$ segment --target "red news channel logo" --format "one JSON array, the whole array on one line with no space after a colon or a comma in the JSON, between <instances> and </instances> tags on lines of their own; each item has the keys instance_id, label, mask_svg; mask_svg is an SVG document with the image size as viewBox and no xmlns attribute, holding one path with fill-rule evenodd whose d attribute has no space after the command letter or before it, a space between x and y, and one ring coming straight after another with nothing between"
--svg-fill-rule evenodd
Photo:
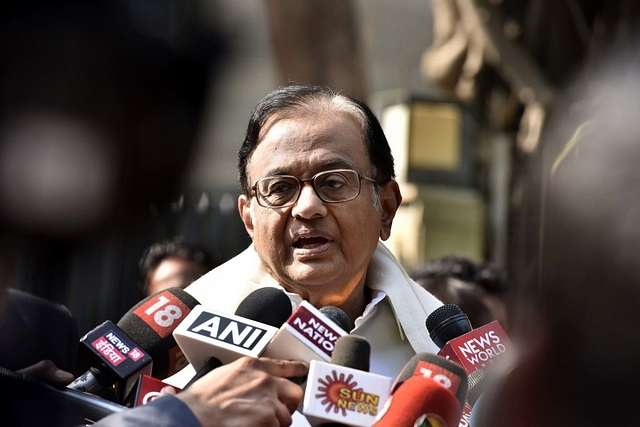
<instances>
[{"instance_id":1,"label":"red news channel logo","mask_svg":"<svg viewBox=\"0 0 640 427\"><path fill-rule=\"evenodd\" d=\"M165 291L150 299L135 310L134 314L153 329L162 339L171 334L185 316L190 312L190 308L177 297L169 291Z\"/></svg>"}]
</instances>

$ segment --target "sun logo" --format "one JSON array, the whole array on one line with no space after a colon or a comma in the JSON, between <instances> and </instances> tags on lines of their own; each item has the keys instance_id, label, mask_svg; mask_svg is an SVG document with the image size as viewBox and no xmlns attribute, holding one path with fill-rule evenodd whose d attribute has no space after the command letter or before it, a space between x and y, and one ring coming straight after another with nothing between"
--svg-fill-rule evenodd
<instances>
[{"instance_id":1,"label":"sun logo","mask_svg":"<svg viewBox=\"0 0 640 427\"><path fill-rule=\"evenodd\" d=\"M377 414L379 402L379 396L371 393L367 393L361 388L356 388L358 384L353 378L352 374L347 375L343 373L338 374L334 369L330 374L318 380L319 384L317 388L318 393L315 397L321 399L321 404L327 407L324 411L337 413L341 412L343 416L347 416L347 411L354 411L360 413L364 413L375 416Z\"/></svg>"}]
</instances>

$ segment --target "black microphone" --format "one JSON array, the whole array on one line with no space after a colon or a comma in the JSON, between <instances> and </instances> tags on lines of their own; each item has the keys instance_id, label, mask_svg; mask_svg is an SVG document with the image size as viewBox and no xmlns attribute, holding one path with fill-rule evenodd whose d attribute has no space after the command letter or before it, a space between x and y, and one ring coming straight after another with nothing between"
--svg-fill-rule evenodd
<instances>
[{"instance_id":1,"label":"black microphone","mask_svg":"<svg viewBox=\"0 0 640 427\"><path fill-rule=\"evenodd\" d=\"M345 331L351 331L351 322L347 314L341 309L337 307L333 306L324 306L319 309L320 313L332 320L335 323L342 329Z\"/></svg>"},{"instance_id":2,"label":"black microphone","mask_svg":"<svg viewBox=\"0 0 640 427\"><path fill-rule=\"evenodd\" d=\"M483 369L479 369L468 375L468 387L467 400L464 406L462 415L459 427L468 427L472 425L471 421L473 414L473 409L476 403L484 391L485 385L486 371Z\"/></svg>"},{"instance_id":3,"label":"black microphone","mask_svg":"<svg viewBox=\"0 0 640 427\"><path fill-rule=\"evenodd\" d=\"M196 370L196 374L182 389L186 388L215 368L244 356L259 357L280 327L289 317L292 311L291 301L282 290L272 287L258 288L250 294L239 304L234 315L229 315L206 309L201 306L196 307L183 324L174 331L174 335L187 358Z\"/></svg>"},{"instance_id":4,"label":"black microphone","mask_svg":"<svg viewBox=\"0 0 640 427\"><path fill-rule=\"evenodd\" d=\"M460 364L469 374L479 369L486 369L501 360L509 351L512 347L512 343L504 330L497 321L493 321L476 329L472 329L467 317L456 304L445 304L432 312L426 319L426 326L432 339L441 349L437 354Z\"/></svg>"},{"instance_id":5,"label":"black microphone","mask_svg":"<svg viewBox=\"0 0 640 427\"><path fill-rule=\"evenodd\" d=\"M184 367L187 363L172 333L198 303L195 298L180 288L170 288L158 292L142 300L128 311L116 325L110 321L106 321L82 337L80 341L77 366L79 371L87 370L67 386L71 389L96 395L115 402L123 402L141 375L145 374L163 378L176 372Z\"/></svg>"},{"instance_id":6,"label":"black microphone","mask_svg":"<svg viewBox=\"0 0 640 427\"><path fill-rule=\"evenodd\" d=\"M444 304L433 311L426 319L426 326L430 337L435 344L441 349L451 340L471 331L472 327L468 318L464 312L455 304Z\"/></svg>"}]
</instances>

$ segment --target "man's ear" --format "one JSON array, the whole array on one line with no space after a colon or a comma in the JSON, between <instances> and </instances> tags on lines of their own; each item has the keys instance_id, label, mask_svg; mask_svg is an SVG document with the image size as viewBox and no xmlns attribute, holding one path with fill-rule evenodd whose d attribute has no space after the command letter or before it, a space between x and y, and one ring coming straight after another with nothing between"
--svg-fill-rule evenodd
<instances>
[{"instance_id":1,"label":"man's ear","mask_svg":"<svg viewBox=\"0 0 640 427\"><path fill-rule=\"evenodd\" d=\"M387 240L390 236L392 223L396 213L401 203L402 199L398 183L394 180L392 180L380 187L381 219L380 238L383 240Z\"/></svg>"},{"instance_id":2,"label":"man's ear","mask_svg":"<svg viewBox=\"0 0 640 427\"><path fill-rule=\"evenodd\" d=\"M247 232L253 240L253 236L254 230L252 217L251 200L248 196L244 195L240 195L238 198L238 208L240 216Z\"/></svg>"}]
</instances>

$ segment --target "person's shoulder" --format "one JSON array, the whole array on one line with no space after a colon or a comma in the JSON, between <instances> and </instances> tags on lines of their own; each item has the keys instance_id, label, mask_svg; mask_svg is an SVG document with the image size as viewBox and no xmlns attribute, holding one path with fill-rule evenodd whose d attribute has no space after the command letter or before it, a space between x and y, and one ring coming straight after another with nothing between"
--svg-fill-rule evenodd
<instances>
[{"instance_id":1,"label":"person's shoulder","mask_svg":"<svg viewBox=\"0 0 640 427\"><path fill-rule=\"evenodd\" d=\"M23 312L35 312L44 314L45 313L55 313L57 318L66 318L75 321L73 314L68 307L61 303L56 302L26 291L15 288L7 288L7 308L13 307Z\"/></svg>"}]
</instances>

